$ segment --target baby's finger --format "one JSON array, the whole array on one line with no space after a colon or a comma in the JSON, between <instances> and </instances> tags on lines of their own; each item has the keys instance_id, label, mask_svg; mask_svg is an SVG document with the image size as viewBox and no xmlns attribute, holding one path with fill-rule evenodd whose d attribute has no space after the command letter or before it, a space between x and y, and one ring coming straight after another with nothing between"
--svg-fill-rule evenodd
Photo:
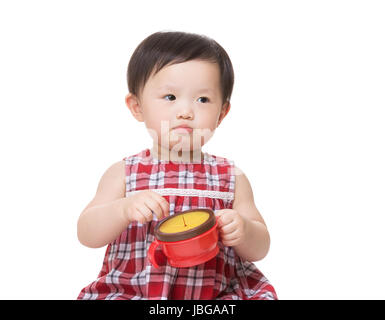
<instances>
[{"instance_id":1,"label":"baby's finger","mask_svg":"<svg viewBox=\"0 0 385 320\"><path fill-rule=\"evenodd\" d=\"M223 234L229 234L237 230L237 224L233 222L229 223L231 224L223 225L220 230Z\"/></svg>"},{"instance_id":2,"label":"baby's finger","mask_svg":"<svg viewBox=\"0 0 385 320\"><path fill-rule=\"evenodd\" d=\"M155 214L159 221L162 218L163 214L163 210L159 203L155 200L152 198L148 198L146 202L147 207L148 207L154 216Z\"/></svg>"},{"instance_id":3,"label":"baby's finger","mask_svg":"<svg viewBox=\"0 0 385 320\"><path fill-rule=\"evenodd\" d=\"M238 231L236 230L230 233L224 234L221 235L221 236L224 241L232 241L238 239L240 236Z\"/></svg>"},{"instance_id":4,"label":"baby's finger","mask_svg":"<svg viewBox=\"0 0 385 320\"><path fill-rule=\"evenodd\" d=\"M145 219L146 222L150 222L153 218L153 213L152 215L151 209L150 209L145 205L142 206L137 208L137 209L140 213Z\"/></svg>"},{"instance_id":5,"label":"baby's finger","mask_svg":"<svg viewBox=\"0 0 385 320\"><path fill-rule=\"evenodd\" d=\"M226 215L220 215L217 219L218 223L218 227L221 228L222 228L227 225L231 222L233 222L227 218Z\"/></svg>"},{"instance_id":6,"label":"baby's finger","mask_svg":"<svg viewBox=\"0 0 385 320\"><path fill-rule=\"evenodd\" d=\"M146 221L146 217L137 209L136 208L132 216L132 221L136 221L142 224L144 224L148 221Z\"/></svg>"},{"instance_id":7,"label":"baby's finger","mask_svg":"<svg viewBox=\"0 0 385 320\"><path fill-rule=\"evenodd\" d=\"M162 216L164 217L169 216L169 204L168 202L164 197L159 194L155 192L153 192L152 195L153 199L158 203L160 207L162 212Z\"/></svg>"},{"instance_id":8,"label":"baby's finger","mask_svg":"<svg viewBox=\"0 0 385 320\"><path fill-rule=\"evenodd\" d=\"M233 240L226 240L221 242L226 246L231 247L241 244L240 239L237 239Z\"/></svg>"},{"instance_id":9,"label":"baby's finger","mask_svg":"<svg viewBox=\"0 0 385 320\"><path fill-rule=\"evenodd\" d=\"M162 208L164 218L165 217L169 216L170 215L169 210L169 204L166 199L165 200L162 196L162 200L160 201L160 205Z\"/></svg>"}]
</instances>

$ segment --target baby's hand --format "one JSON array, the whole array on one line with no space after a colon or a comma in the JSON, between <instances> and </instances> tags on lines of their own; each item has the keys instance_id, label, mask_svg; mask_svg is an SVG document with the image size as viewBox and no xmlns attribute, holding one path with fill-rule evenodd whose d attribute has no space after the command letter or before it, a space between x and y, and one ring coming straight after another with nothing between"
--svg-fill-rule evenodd
<instances>
[{"instance_id":1,"label":"baby's hand","mask_svg":"<svg viewBox=\"0 0 385 320\"><path fill-rule=\"evenodd\" d=\"M225 246L235 246L239 244L244 240L245 230L245 220L236 210L230 209L221 209L223 210L218 210L214 213L218 217L218 227L220 232L221 240Z\"/></svg>"},{"instance_id":2,"label":"baby's hand","mask_svg":"<svg viewBox=\"0 0 385 320\"><path fill-rule=\"evenodd\" d=\"M153 218L153 214L157 215L158 221L164 217L169 216L169 204L166 199L159 194L151 190L142 190L126 198L127 202L125 204L125 216L130 222L137 221L141 223L145 223L151 221Z\"/></svg>"}]
</instances>

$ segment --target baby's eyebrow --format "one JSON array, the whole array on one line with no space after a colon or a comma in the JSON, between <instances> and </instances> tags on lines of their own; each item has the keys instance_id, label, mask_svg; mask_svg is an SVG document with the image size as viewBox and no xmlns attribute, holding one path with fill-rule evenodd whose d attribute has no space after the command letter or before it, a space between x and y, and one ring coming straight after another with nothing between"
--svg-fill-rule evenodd
<instances>
[{"instance_id":1,"label":"baby's eyebrow","mask_svg":"<svg viewBox=\"0 0 385 320\"><path fill-rule=\"evenodd\" d=\"M200 93L213 93L214 91L212 89L208 88L203 88L197 91Z\"/></svg>"},{"instance_id":2,"label":"baby's eyebrow","mask_svg":"<svg viewBox=\"0 0 385 320\"><path fill-rule=\"evenodd\" d=\"M173 90L177 89L176 87L169 85L166 85L158 87L159 90Z\"/></svg>"},{"instance_id":3,"label":"baby's eyebrow","mask_svg":"<svg viewBox=\"0 0 385 320\"><path fill-rule=\"evenodd\" d=\"M171 85L165 85L157 88L159 89L157 90L177 90L178 88L179 87L175 87ZM198 93L212 93L215 91L210 88L202 88L197 90Z\"/></svg>"}]
</instances>

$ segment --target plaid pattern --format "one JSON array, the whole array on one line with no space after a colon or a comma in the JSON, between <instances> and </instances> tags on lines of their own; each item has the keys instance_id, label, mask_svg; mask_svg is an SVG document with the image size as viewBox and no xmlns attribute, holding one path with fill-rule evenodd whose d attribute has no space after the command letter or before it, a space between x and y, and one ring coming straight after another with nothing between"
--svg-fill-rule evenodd
<instances>
[{"instance_id":1,"label":"plaid pattern","mask_svg":"<svg viewBox=\"0 0 385 320\"><path fill-rule=\"evenodd\" d=\"M170 266L161 249L157 248L155 255L160 268L154 268L147 258L147 252L154 239L154 228L158 220L154 215L154 220L145 224L134 222L113 242L107 246L102 268L96 280L81 290L78 299L185 299L189 300L210 299L242 300L261 299L277 299L274 288L253 263L241 260L232 248L224 246L219 240L220 251L217 256L203 264L187 268L177 268ZM145 149L137 154L124 158L126 165L126 198L131 193L147 189L160 192L170 205L170 214L194 208L209 208L213 210L232 208L234 193L235 178L233 161L204 153L204 160L199 163L184 163L163 161L152 157L149 149Z\"/></svg>"}]
</instances>

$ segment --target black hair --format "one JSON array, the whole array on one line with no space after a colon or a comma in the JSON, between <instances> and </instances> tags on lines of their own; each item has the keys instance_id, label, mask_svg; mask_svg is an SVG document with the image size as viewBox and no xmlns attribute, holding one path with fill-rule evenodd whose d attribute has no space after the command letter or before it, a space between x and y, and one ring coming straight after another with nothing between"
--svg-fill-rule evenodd
<instances>
[{"instance_id":1,"label":"black hair","mask_svg":"<svg viewBox=\"0 0 385 320\"><path fill-rule=\"evenodd\" d=\"M142 90L151 74L155 74L168 65L185 62L194 59L207 61L217 63L220 71L220 81L223 103L230 101L234 82L234 73L231 61L225 50L214 40L206 36L192 33L172 31L164 31L151 34L140 43L133 53L129 62L127 72L127 80L129 92L139 97Z\"/></svg>"}]
</instances>

